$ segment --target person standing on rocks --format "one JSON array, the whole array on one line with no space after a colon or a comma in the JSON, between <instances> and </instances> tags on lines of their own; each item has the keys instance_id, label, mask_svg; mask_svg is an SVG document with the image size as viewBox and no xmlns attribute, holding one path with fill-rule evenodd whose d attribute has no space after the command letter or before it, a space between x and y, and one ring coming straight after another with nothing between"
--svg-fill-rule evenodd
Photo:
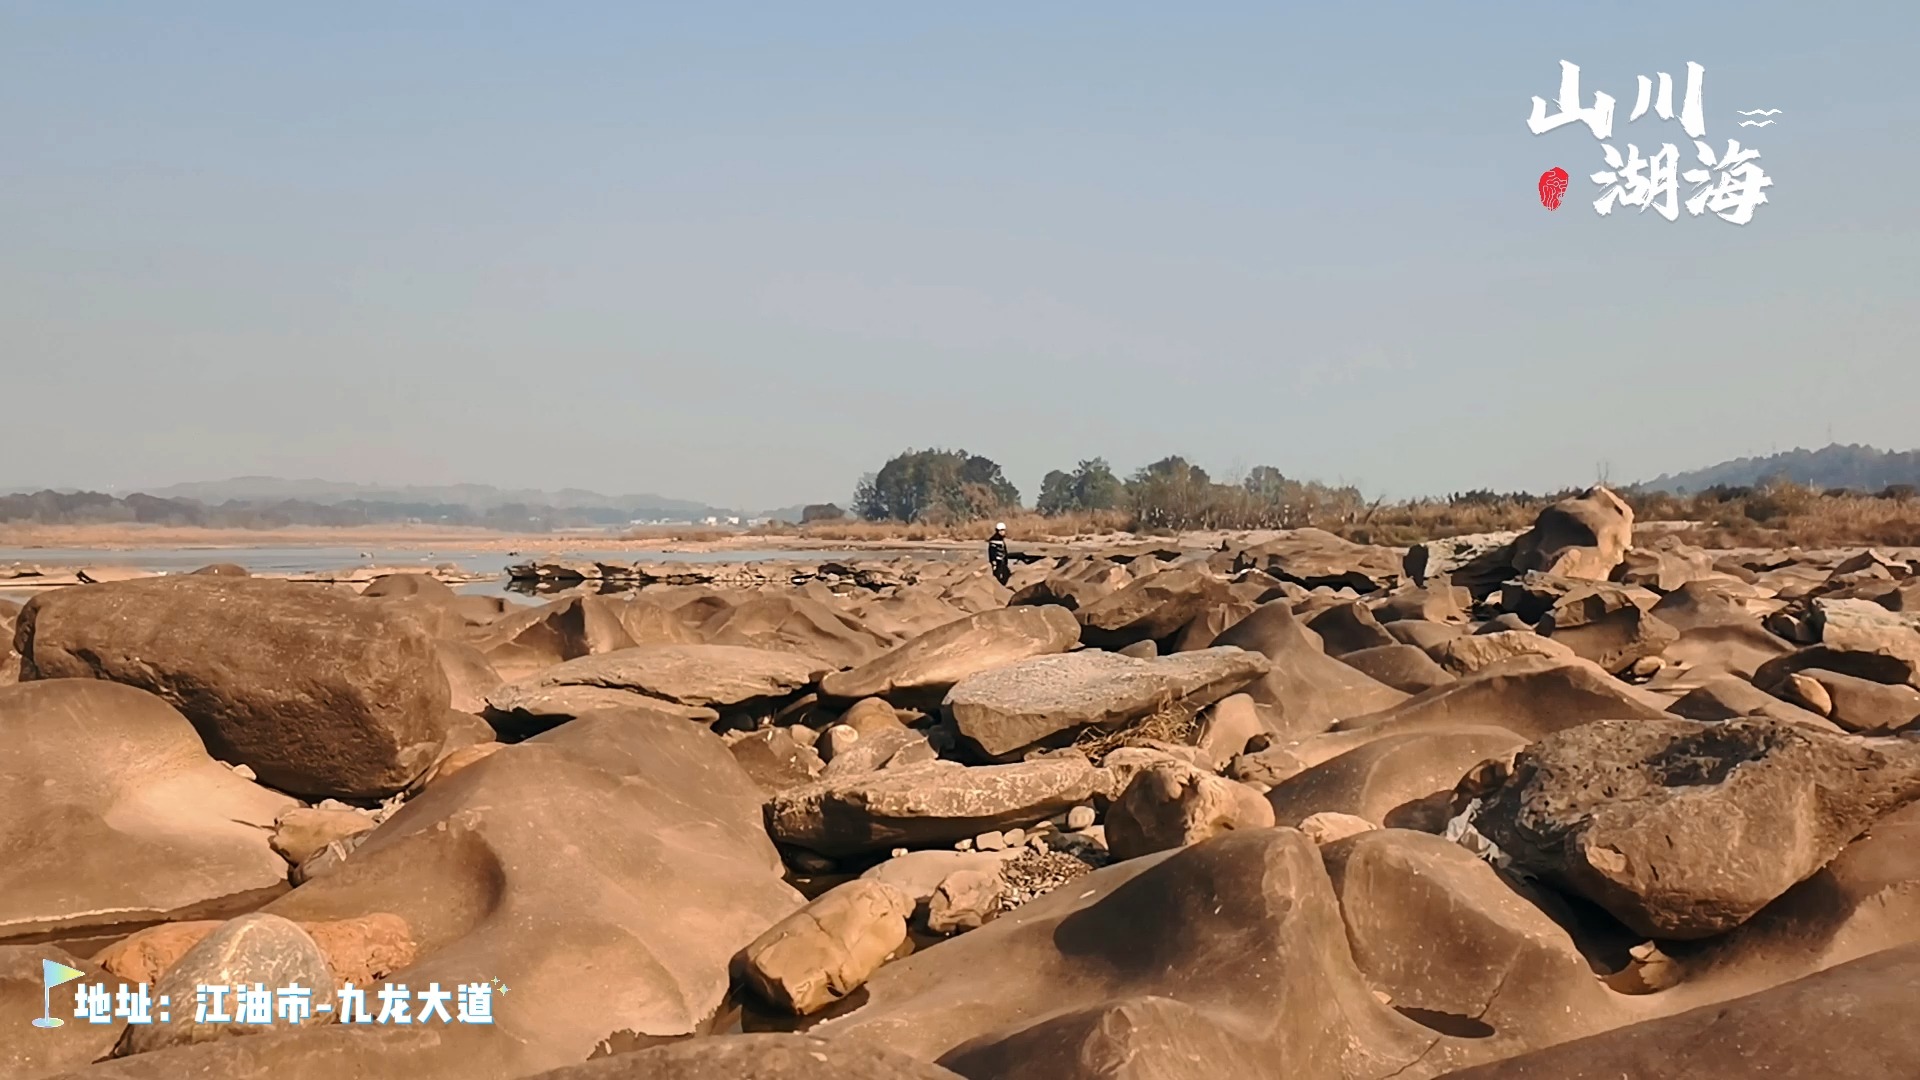
<instances>
[{"instance_id":1,"label":"person standing on rocks","mask_svg":"<svg viewBox=\"0 0 1920 1080\"><path fill-rule=\"evenodd\" d=\"M987 555L992 573L1002 586L1006 586L1011 576L1005 531L1006 527L1004 523L996 523L995 530L987 544Z\"/></svg>"}]
</instances>

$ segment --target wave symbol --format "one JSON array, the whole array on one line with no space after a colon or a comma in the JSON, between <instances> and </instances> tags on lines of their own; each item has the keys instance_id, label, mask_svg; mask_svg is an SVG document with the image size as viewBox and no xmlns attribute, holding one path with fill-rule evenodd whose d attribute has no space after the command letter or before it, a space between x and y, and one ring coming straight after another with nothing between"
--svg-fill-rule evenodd
<instances>
[{"instance_id":1,"label":"wave symbol","mask_svg":"<svg viewBox=\"0 0 1920 1080\"><path fill-rule=\"evenodd\" d=\"M1736 115L1749 116L1759 115L1762 116L1772 116L1778 114L1783 110L1775 109L1754 110L1746 111L1738 111Z\"/></svg>"},{"instance_id":2,"label":"wave symbol","mask_svg":"<svg viewBox=\"0 0 1920 1080\"><path fill-rule=\"evenodd\" d=\"M1737 126L1769 126L1775 122L1771 120L1764 121L1743 121Z\"/></svg>"}]
</instances>

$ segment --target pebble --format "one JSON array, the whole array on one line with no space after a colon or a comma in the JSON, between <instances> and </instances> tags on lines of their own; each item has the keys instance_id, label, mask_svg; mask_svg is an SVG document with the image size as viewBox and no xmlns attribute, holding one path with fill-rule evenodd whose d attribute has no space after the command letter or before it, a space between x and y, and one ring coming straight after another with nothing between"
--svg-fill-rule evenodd
<instances>
[{"instance_id":1,"label":"pebble","mask_svg":"<svg viewBox=\"0 0 1920 1080\"><path fill-rule=\"evenodd\" d=\"M1083 805L1074 807L1067 813L1067 828L1071 831L1082 831L1092 826L1096 820L1096 814L1092 807Z\"/></svg>"},{"instance_id":2,"label":"pebble","mask_svg":"<svg viewBox=\"0 0 1920 1080\"><path fill-rule=\"evenodd\" d=\"M1025 830L1018 828L1005 830L1002 835L1006 848L1016 848L1022 846L1028 837Z\"/></svg>"},{"instance_id":3,"label":"pebble","mask_svg":"<svg viewBox=\"0 0 1920 1080\"><path fill-rule=\"evenodd\" d=\"M975 839L974 844L975 848L981 851L998 851L1006 849L1009 845L1004 834L999 831L992 831L978 835Z\"/></svg>"},{"instance_id":4,"label":"pebble","mask_svg":"<svg viewBox=\"0 0 1920 1080\"><path fill-rule=\"evenodd\" d=\"M970 851L974 849L975 843L974 839L970 838L966 838L958 841L954 845L956 850L961 851Z\"/></svg>"},{"instance_id":5,"label":"pebble","mask_svg":"<svg viewBox=\"0 0 1920 1080\"><path fill-rule=\"evenodd\" d=\"M1077 854L1028 850L1003 864L1000 871L1004 886L1000 902L1002 911L1011 911L1086 874L1110 861L1087 851Z\"/></svg>"}]
</instances>

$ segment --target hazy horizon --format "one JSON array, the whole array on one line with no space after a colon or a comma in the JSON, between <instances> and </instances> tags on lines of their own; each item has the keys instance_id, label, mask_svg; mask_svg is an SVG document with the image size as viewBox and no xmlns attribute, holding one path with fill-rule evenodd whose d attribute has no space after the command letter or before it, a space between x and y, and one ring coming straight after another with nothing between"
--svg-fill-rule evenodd
<instances>
[{"instance_id":1,"label":"hazy horizon","mask_svg":"<svg viewBox=\"0 0 1920 1080\"><path fill-rule=\"evenodd\" d=\"M1914 6L1745 4L1727 14L1627 3L1591 23L1584 9L1478 4L1470 17L1410 3L1299 12L1232 3L1179 12L1150 5L902 9L878 5L522 8L491 4L275 9L209 3L184 16L126 4L55 7L0 3L0 343L11 438L0 480L122 493L241 476L657 495L749 510L847 498L859 477L908 447L964 448L996 459L1030 503L1046 471L1100 455L1122 471L1177 453L1221 476L1255 465L1391 497L1631 481L1831 441L1909 450L1916 350L1912 222L1876 196L1920 158L1898 131L1920 95L1898 72L1920 29ZM1555 98L1561 59L1581 65L1582 92L1618 98L1613 145L1690 145L1676 122L1629 118L1636 78L1703 63L1707 142L1755 148L1774 185L1750 224L1592 209L1601 145L1583 126L1529 135L1530 98ZM1542 209L1535 179L1556 164L1573 176L1562 208ZM1736 110L1781 108L1774 125L1738 128Z\"/></svg>"}]
</instances>

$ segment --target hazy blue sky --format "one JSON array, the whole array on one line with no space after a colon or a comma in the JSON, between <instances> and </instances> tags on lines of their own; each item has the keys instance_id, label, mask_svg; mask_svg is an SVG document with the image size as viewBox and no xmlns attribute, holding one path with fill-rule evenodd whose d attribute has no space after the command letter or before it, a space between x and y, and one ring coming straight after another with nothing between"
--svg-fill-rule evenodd
<instances>
[{"instance_id":1,"label":"hazy blue sky","mask_svg":"<svg viewBox=\"0 0 1920 1080\"><path fill-rule=\"evenodd\" d=\"M0 482L130 488L243 474L652 491L749 508L846 495L858 476L907 446L961 446L999 459L1030 500L1043 472L1098 453L1124 470L1178 452L1220 473L1259 463L1392 495L1589 482L1604 461L1616 481L1826 440L1920 446L1914 128L1920 3L1867 4L766 4L0 4L0 391L8 422ZM1677 122L1628 121L1638 76L1703 63L1708 141L1755 147L1775 185L1751 224L1591 209L1602 146L1583 126L1530 135L1529 98L1556 96L1562 58L1620 102L1613 142L1690 147ZM1536 200L1536 177L1556 164L1574 176L1565 206L1550 214ZM1736 109L1782 108L1773 127L1737 128Z\"/></svg>"}]
</instances>

